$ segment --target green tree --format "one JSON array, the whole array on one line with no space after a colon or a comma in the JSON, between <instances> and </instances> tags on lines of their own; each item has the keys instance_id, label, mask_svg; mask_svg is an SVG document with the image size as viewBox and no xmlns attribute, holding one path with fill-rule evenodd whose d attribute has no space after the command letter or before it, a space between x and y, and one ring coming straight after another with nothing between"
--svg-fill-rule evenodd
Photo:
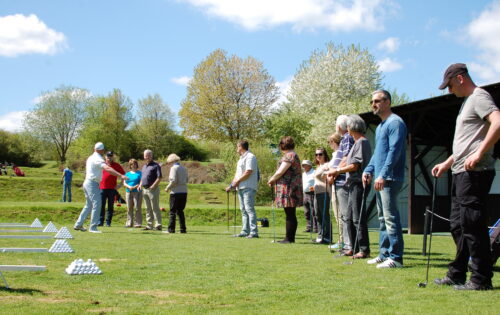
<instances>
[{"instance_id":1,"label":"green tree","mask_svg":"<svg viewBox=\"0 0 500 315\"><path fill-rule=\"evenodd\" d=\"M264 133L266 138L270 143L277 144L282 136L290 136L294 138L296 145L300 145L304 143L308 136L312 126L309 121L309 117L302 115L299 111L294 111L290 103L283 103L282 105L266 117L264 124Z\"/></svg>"},{"instance_id":2,"label":"green tree","mask_svg":"<svg viewBox=\"0 0 500 315\"><path fill-rule=\"evenodd\" d=\"M69 86L62 86L52 91L41 94L40 100L35 106L35 108L25 116L24 123L24 128L32 134L37 136L42 140L49 142L53 145L61 162L65 162L66 158L66 153L78 135L84 121L85 115L84 109L88 103L90 98L89 92L86 90Z\"/></svg>"},{"instance_id":3,"label":"green tree","mask_svg":"<svg viewBox=\"0 0 500 315\"><path fill-rule=\"evenodd\" d=\"M144 149L148 148L152 150L156 156L163 156L172 152L172 144L174 116L169 107L158 94L150 95L143 99L139 100L137 105L136 122L133 129L134 135L136 139L137 146Z\"/></svg>"},{"instance_id":4,"label":"green tree","mask_svg":"<svg viewBox=\"0 0 500 315\"><path fill-rule=\"evenodd\" d=\"M186 98L182 101L180 113L180 125L184 130L184 135L203 139L219 141L232 141L243 138L250 138L254 139L260 136L262 132L264 118L268 112L271 105L277 100L279 92L274 80L263 67L262 63L251 57L244 59L234 56L228 57L225 51L218 49L212 53L195 68L193 77L188 85Z\"/></svg>"},{"instance_id":5,"label":"green tree","mask_svg":"<svg viewBox=\"0 0 500 315\"><path fill-rule=\"evenodd\" d=\"M128 131L129 125L133 122L133 117L131 111L133 105L129 98L124 95L119 89L115 89L106 96L96 96L86 108L86 117L81 136L78 140L78 148L75 154L76 159L84 157L88 155L89 148L92 148L95 143L99 141L105 144L106 149L113 150L122 160L130 157L133 147L134 140Z\"/></svg>"},{"instance_id":6,"label":"green tree","mask_svg":"<svg viewBox=\"0 0 500 315\"><path fill-rule=\"evenodd\" d=\"M304 61L295 75L291 83L290 92L287 97L291 110L306 118L312 127L306 140L309 143L324 144L326 137L334 131L336 117L342 114L350 114L370 111L369 101L371 96L371 92L380 87L381 76L374 58L367 50L354 45L345 48L341 45L337 46L329 42L323 50L314 50L308 60Z\"/></svg>"}]
</instances>

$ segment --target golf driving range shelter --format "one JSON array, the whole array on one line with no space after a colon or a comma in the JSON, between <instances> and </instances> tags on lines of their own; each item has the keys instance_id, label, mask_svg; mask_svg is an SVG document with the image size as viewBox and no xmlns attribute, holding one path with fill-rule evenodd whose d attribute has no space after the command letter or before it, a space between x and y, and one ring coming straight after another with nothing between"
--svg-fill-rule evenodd
<instances>
[{"instance_id":1,"label":"golf driving range shelter","mask_svg":"<svg viewBox=\"0 0 500 315\"><path fill-rule=\"evenodd\" d=\"M409 234L423 234L425 207L431 207L434 180L431 174L431 170L434 165L443 161L452 153L452 144L454 135L456 118L461 107L463 99L450 94L439 96L392 107L392 111L403 119L408 128L407 147L406 179L398 201L403 228L407 228ZM448 220L450 212L452 179L450 171L438 179L436 187L437 196L435 213ZM496 176L486 202L486 207L488 211L488 222L490 226L500 218L500 159L495 162ZM365 120L368 129L366 135L374 148L375 143L374 138L375 130L380 121L379 117L370 112L359 115ZM367 210L370 218L369 227L378 227L378 221L374 195L372 190L367 201ZM500 106L500 83L483 86L493 97L497 106ZM449 222L443 219L434 217L433 231L449 231ZM498 143L494 155L500 157L499 147Z\"/></svg>"}]
</instances>

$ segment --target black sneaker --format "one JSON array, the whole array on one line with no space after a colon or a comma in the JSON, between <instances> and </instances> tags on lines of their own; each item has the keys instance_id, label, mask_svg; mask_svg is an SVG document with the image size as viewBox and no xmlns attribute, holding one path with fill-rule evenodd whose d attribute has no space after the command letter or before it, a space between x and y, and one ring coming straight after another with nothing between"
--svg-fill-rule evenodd
<instances>
[{"instance_id":1,"label":"black sneaker","mask_svg":"<svg viewBox=\"0 0 500 315\"><path fill-rule=\"evenodd\" d=\"M455 285L454 288L456 290L477 290L481 291L486 290L491 290L493 289L492 285L483 285L477 284L471 281L469 281L462 285Z\"/></svg>"},{"instance_id":2,"label":"black sneaker","mask_svg":"<svg viewBox=\"0 0 500 315\"><path fill-rule=\"evenodd\" d=\"M242 233L238 234L233 235L233 237L246 237L249 235Z\"/></svg>"},{"instance_id":3,"label":"black sneaker","mask_svg":"<svg viewBox=\"0 0 500 315\"><path fill-rule=\"evenodd\" d=\"M454 285L462 285L466 282L463 280L451 279L450 277L446 276L442 277L444 278L436 278L434 281L435 284L440 285L445 285L449 286Z\"/></svg>"},{"instance_id":4,"label":"black sneaker","mask_svg":"<svg viewBox=\"0 0 500 315\"><path fill-rule=\"evenodd\" d=\"M160 231L162 231L162 226L157 226L155 229L155 230Z\"/></svg>"}]
</instances>

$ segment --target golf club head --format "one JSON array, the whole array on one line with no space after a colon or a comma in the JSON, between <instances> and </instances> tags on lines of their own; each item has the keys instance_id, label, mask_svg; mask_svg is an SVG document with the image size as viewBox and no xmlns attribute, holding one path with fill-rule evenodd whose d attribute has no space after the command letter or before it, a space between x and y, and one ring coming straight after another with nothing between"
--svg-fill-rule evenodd
<instances>
[{"instance_id":1,"label":"golf club head","mask_svg":"<svg viewBox=\"0 0 500 315\"><path fill-rule=\"evenodd\" d=\"M422 282L418 284L418 287L420 288L424 288L428 285L427 284L426 282Z\"/></svg>"}]
</instances>

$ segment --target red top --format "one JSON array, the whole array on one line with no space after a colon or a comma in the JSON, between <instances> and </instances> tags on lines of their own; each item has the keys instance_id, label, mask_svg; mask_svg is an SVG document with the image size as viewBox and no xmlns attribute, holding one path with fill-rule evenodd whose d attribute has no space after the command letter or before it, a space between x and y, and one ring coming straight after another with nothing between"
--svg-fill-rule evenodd
<instances>
[{"instance_id":1,"label":"red top","mask_svg":"<svg viewBox=\"0 0 500 315\"><path fill-rule=\"evenodd\" d=\"M117 177L113 175L112 175L105 170L103 170L102 173L102 179L100 183L100 189L115 189ZM113 161L110 166L115 170L121 174L125 174L125 172L121 165Z\"/></svg>"}]
</instances>

